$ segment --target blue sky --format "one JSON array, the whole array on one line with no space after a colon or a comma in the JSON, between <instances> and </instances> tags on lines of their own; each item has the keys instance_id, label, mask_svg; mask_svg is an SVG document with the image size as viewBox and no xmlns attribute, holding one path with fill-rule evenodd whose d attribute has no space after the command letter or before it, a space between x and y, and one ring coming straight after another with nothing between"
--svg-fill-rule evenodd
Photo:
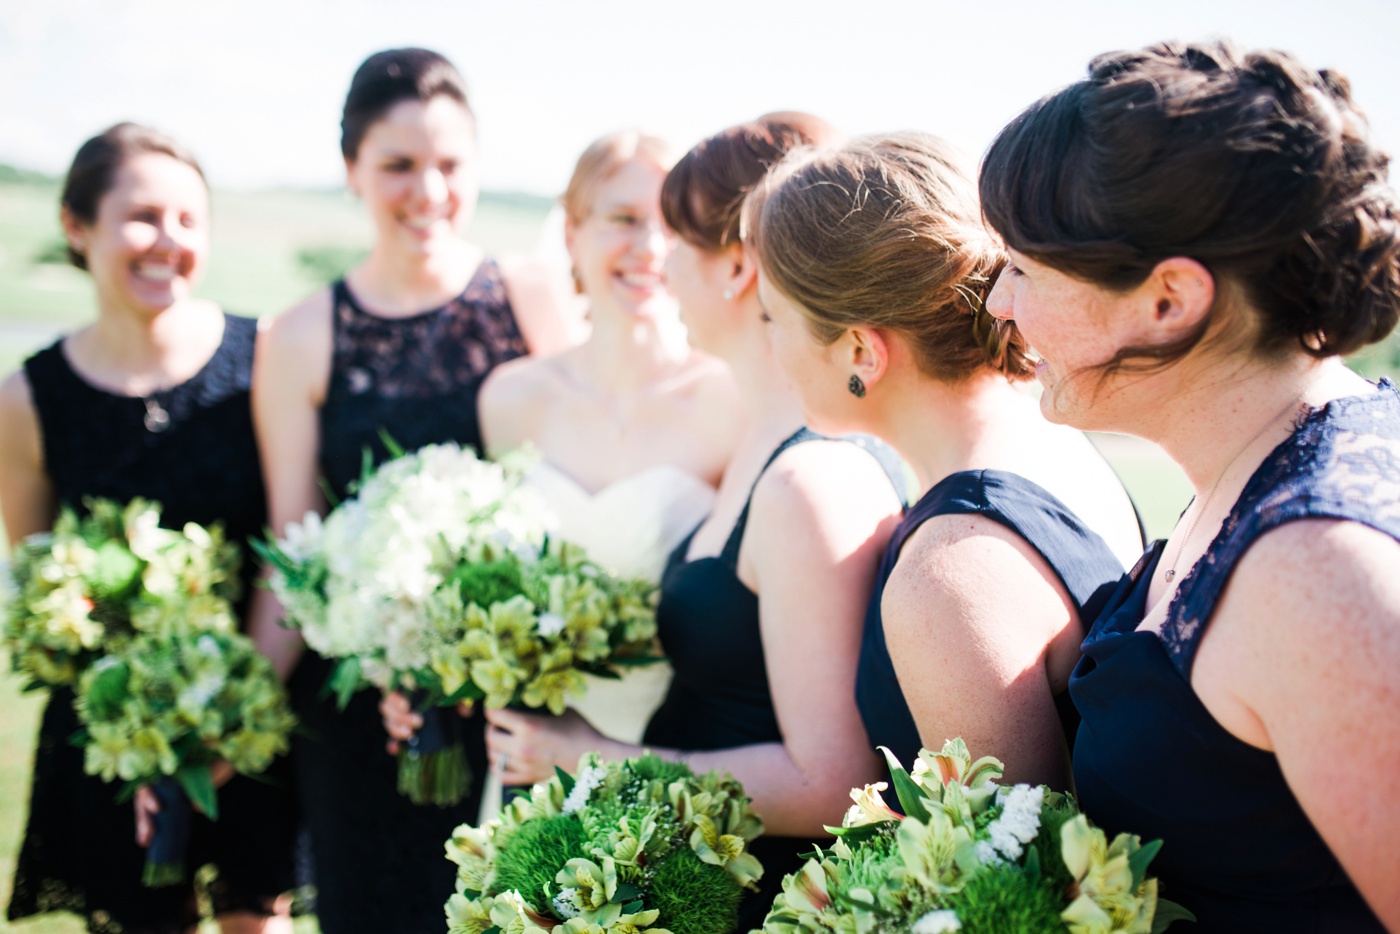
<instances>
[{"instance_id":1,"label":"blue sky","mask_svg":"<svg viewBox=\"0 0 1400 934\"><path fill-rule=\"evenodd\" d=\"M1092 54L1172 37L1230 36L1245 45L1289 48L1314 66L1334 66L1346 72L1383 145L1400 150L1400 4L1389 0L1173 0L1169 2L865 0L861 3L595 0L0 0L0 83L10 94L0 113L0 160L59 173L81 140L120 118L151 123L176 135L198 152L215 186L339 185L338 112L349 77L364 55L387 46L424 45L449 55L467 76L479 118L483 185L552 195L562 188L576 155L596 135L624 126L645 125L685 147L721 127L775 109L810 109L854 133L911 128L945 135L976 157L1008 118L1046 91L1079 77Z\"/></svg>"}]
</instances>

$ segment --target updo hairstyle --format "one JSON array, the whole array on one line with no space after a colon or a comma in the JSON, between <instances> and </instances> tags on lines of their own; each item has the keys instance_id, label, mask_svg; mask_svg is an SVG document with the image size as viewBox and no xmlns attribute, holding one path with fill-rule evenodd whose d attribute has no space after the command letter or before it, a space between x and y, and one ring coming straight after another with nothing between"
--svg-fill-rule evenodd
<instances>
[{"instance_id":1,"label":"updo hairstyle","mask_svg":"<svg viewBox=\"0 0 1400 934\"><path fill-rule=\"evenodd\" d=\"M785 154L801 147L823 145L836 137L837 130L821 118L801 112L774 113L724 130L698 143L677 162L665 179L661 196L662 212L667 223L678 236L696 248L713 252L740 241L741 214L745 196Z\"/></svg>"},{"instance_id":2,"label":"updo hairstyle","mask_svg":"<svg viewBox=\"0 0 1400 934\"><path fill-rule=\"evenodd\" d=\"M923 373L946 382L959 382L981 372L998 372L1013 380L1033 375L1023 339L1011 323L995 320L983 306L991 284L1004 259L982 224L973 185L954 150L938 137L908 132L855 140L837 149L790 155L753 193L745 210L745 237L773 285L798 305L817 339L828 345L852 327L883 328L900 334L909 344Z\"/></svg>"},{"instance_id":3,"label":"updo hairstyle","mask_svg":"<svg viewBox=\"0 0 1400 934\"><path fill-rule=\"evenodd\" d=\"M189 166L204 180L204 173L192 153L171 137L156 130L130 122L122 122L87 140L80 146L66 175L60 197L60 205L70 216L88 226L96 222L100 199L112 188L117 170L130 158L143 153L154 153L168 156ZM70 244L66 248L68 259L76 268L88 269L86 257L74 250Z\"/></svg>"},{"instance_id":4,"label":"updo hairstyle","mask_svg":"<svg viewBox=\"0 0 1400 934\"><path fill-rule=\"evenodd\" d=\"M1299 345L1314 357L1349 354L1388 335L1400 314L1400 234L1395 193L1386 182L1388 157L1370 142L1368 125L1351 100L1349 83L1335 71L1312 71L1286 52L1241 50L1226 41L1193 44L1173 42L1099 56L1090 63L1088 77L1033 104L999 134L980 169L984 216L1009 247L1062 272L1113 290L1128 290L1142 283L1160 261L1177 255L1193 258L1208 268L1218 283L1216 306L1196 332L1168 346L1124 348L1104 368L1150 370L1179 359L1200 342L1212 320L1227 312L1217 332L1242 335L1253 351L1268 356ZM1259 313L1254 323L1228 314L1236 295Z\"/></svg>"},{"instance_id":5,"label":"updo hairstyle","mask_svg":"<svg viewBox=\"0 0 1400 934\"><path fill-rule=\"evenodd\" d=\"M355 72L343 107L341 123L341 149L345 159L353 162L368 129L398 103L409 100L425 103L442 94L453 99L474 119L463 78L449 60L436 52L419 48L402 48L382 51L369 56Z\"/></svg>"}]
</instances>

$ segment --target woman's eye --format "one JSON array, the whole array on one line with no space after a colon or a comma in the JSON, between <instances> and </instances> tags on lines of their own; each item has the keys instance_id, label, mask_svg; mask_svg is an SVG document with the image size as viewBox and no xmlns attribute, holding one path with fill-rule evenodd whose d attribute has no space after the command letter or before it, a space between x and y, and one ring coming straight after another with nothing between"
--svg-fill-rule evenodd
<instances>
[{"instance_id":1,"label":"woman's eye","mask_svg":"<svg viewBox=\"0 0 1400 934\"><path fill-rule=\"evenodd\" d=\"M637 220L635 215L624 213L618 213L610 216L609 221L614 224L621 226L630 226L636 223Z\"/></svg>"}]
</instances>

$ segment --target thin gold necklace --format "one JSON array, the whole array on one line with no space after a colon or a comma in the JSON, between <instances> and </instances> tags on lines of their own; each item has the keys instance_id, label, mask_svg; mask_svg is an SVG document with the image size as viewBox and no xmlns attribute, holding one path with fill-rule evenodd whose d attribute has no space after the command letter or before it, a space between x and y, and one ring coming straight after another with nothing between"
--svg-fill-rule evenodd
<instances>
[{"instance_id":1,"label":"thin gold necklace","mask_svg":"<svg viewBox=\"0 0 1400 934\"><path fill-rule=\"evenodd\" d=\"M1176 578L1176 566L1193 535L1200 518L1208 509L1221 484L1233 466L1241 456L1287 413L1303 406L1302 400L1310 386L1291 399L1288 405L1271 418L1237 451L1214 481L1205 498L1200 509L1194 513L1185 534L1178 544L1173 560L1165 572L1164 579L1168 584Z\"/></svg>"}]
</instances>

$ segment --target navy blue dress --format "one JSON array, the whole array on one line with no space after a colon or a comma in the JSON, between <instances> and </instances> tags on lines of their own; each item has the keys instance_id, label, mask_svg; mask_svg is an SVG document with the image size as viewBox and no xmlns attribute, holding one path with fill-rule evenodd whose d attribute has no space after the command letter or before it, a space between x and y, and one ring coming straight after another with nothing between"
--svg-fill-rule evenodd
<instances>
[{"instance_id":1,"label":"navy blue dress","mask_svg":"<svg viewBox=\"0 0 1400 934\"><path fill-rule=\"evenodd\" d=\"M884 633L881 606L884 590L908 538L925 522L938 515L972 514L994 520L1019 535L1040 554L1063 583L1084 625L1093 620L1123 574L1123 565L1099 535L1093 531L1052 494L1018 474L990 469L953 473L931 487L905 515L888 544L868 606L856 684L856 699L871 745L888 747L906 768L911 768L922 746L919 732L899 685ZM1072 743L1076 718L1067 694L1055 699L1068 740ZM974 756L986 753L972 750Z\"/></svg>"},{"instance_id":2,"label":"navy blue dress","mask_svg":"<svg viewBox=\"0 0 1400 934\"><path fill-rule=\"evenodd\" d=\"M685 560L694 531L674 551L663 576L657 616L660 642L675 671L667 696L645 729L643 744L694 751L710 751L783 740L770 691L761 631L758 596L738 579L737 564L750 509L747 502L719 556ZM802 867L801 855L814 849L809 839L763 835L749 849L765 868L758 892L748 894L741 904L737 932L759 928L781 887L782 877ZM873 439L852 438L880 461L898 492L903 489L899 466L891 450ZM771 455L763 471L787 449L799 443L827 439L804 428L785 440Z\"/></svg>"},{"instance_id":3,"label":"navy blue dress","mask_svg":"<svg viewBox=\"0 0 1400 934\"><path fill-rule=\"evenodd\" d=\"M1079 798L1086 813L1109 833L1129 832L1165 842L1151 869L1162 881L1162 894L1196 913L1199 931L1367 932L1383 930L1295 799L1273 754L1239 741L1217 723L1192 690L1189 679L1196 651L1235 566L1258 537L1290 520L1333 517L1361 522L1400 540L1400 397L1385 379L1376 394L1333 401L1305 417L1293 435L1274 450L1255 472L1208 550L1177 588L1160 635L1137 629L1145 614L1149 585L1164 548L1158 543L1123 581L1084 644L1084 655L1070 680L1070 692L1083 717L1073 756Z\"/></svg>"},{"instance_id":4,"label":"navy blue dress","mask_svg":"<svg viewBox=\"0 0 1400 934\"><path fill-rule=\"evenodd\" d=\"M222 342L206 365L188 380L153 397L168 414L168 422L152 430L143 422L149 411L143 399L110 393L88 383L68 363L61 340L25 361L25 372L41 430L44 465L59 503L83 510L83 497L103 497L124 503L138 496L162 503L161 524L179 530L186 522L223 523L229 539L243 545L245 586L257 573L247 541L265 530L265 498L249 402L256 320L226 315ZM199 918L191 886L146 889L140 882L146 851L135 844L132 804L115 802L119 787L83 773L83 751L67 741L79 728L70 688L53 690L40 728L28 822L7 915L12 921L38 913L63 910L83 915L92 932L134 934L183 931ZM287 760L280 758L260 780L237 776L219 791L220 820L195 819L188 855L190 869L212 862L218 865L219 879L209 888L215 912L269 913L273 899L294 886L292 855L297 821Z\"/></svg>"},{"instance_id":5,"label":"navy blue dress","mask_svg":"<svg viewBox=\"0 0 1400 934\"><path fill-rule=\"evenodd\" d=\"M292 679L293 700L305 731L293 742L293 761L310 840L318 919L323 934L441 934L444 904L455 889L455 868L443 857L443 845L458 824L476 822L487 764L482 713L462 723L463 743L475 779L471 791L456 806L415 805L397 790L397 761L384 751L387 740L374 689L357 692L343 712L321 691L332 670L331 663L308 650ZM476 398L485 376L498 364L528 352L495 261L484 259L463 293L440 308L401 318L384 318L364 309L343 281L333 284L333 357L327 397L319 413L321 469L335 502L351 494L365 464L376 465L390 457L382 436L410 451L432 443L455 442L481 451Z\"/></svg>"}]
</instances>

